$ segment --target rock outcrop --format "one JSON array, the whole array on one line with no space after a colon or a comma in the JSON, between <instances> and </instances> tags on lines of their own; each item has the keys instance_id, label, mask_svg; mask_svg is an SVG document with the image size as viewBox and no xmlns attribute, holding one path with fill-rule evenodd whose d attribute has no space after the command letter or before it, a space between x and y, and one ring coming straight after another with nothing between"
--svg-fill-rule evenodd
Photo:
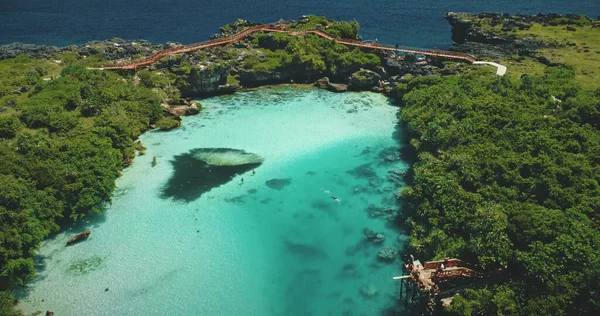
<instances>
[{"instance_id":1,"label":"rock outcrop","mask_svg":"<svg viewBox=\"0 0 600 316\"><path fill-rule=\"evenodd\" d=\"M146 40L126 41L119 38L113 38L113 39L101 41L94 41L81 45L72 45L60 48L53 46L39 45L19 43L13 43L5 45L0 45L0 60L11 58L24 54L32 58L52 58L56 53L73 52L81 56L101 55L104 59L109 60L128 59L133 57L148 56L176 44L154 44Z\"/></svg>"},{"instance_id":2,"label":"rock outcrop","mask_svg":"<svg viewBox=\"0 0 600 316\"><path fill-rule=\"evenodd\" d=\"M439 68L443 68L445 64L441 63L434 66L425 60L418 60L416 56L410 54L406 54L403 60L398 59L390 56L385 56L383 59L383 65L386 72L390 77L398 76L400 77L407 74L411 74L417 76L428 76L433 75L433 68L437 67Z\"/></svg>"},{"instance_id":3,"label":"rock outcrop","mask_svg":"<svg viewBox=\"0 0 600 316\"><path fill-rule=\"evenodd\" d=\"M346 92L348 89L348 85L344 84L336 83L332 83L330 82L328 77L323 77L325 78L320 79L315 82L315 85L321 88L322 89L326 89L333 92Z\"/></svg>"},{"instance_id":4,"label":"rock outcrop","mask_svg":"<svg viewBox=\"0 0 600 316\"><path fill-rule=\"evenodd\" d=\"M15 57L21 54L24 54L32 58L50 58L56 53L62 49L52 46L36 45L32 44L16 43L12 43L10 44L0 46L0 60L2 60Z\"/></svg>"},{"instance_id":5,"label":"rock outcrop","mask_svg":"<svg viewBox=\"0 0 600 316\"><path fill-rule=\"evenodd\" d=\"M352 74L348 88L355 91L366 91L371 90L375 87L380 87L381 76L377 73L370 70L362 69Z\"/></svg>"},{"instance_id":6,"label":"rock outcrop","mask_svg":"<svg viewBox=\"0 0 600 316\"><path fill-rule=\"evenodd\" d=\"M567 24L567 28L570 23L578 24L581 18L579 15L567 15L563 16L556 14L518 15L513 15L494 13L481 13L476 15L468 16L461 14L450 12L446 14L446 18L452 27L452 40L456 43L449 49L457 51L474 54L480 56L487 56L497 59L506 56L526 56L535 57L538 50L548 45L555 45L531 38L518 38L510 33L514 30L522 30L529 29L535 23L539 23L543 25L550 25ZM481 23L477 20L485 19L487 24L491 27L499 31L484 30Z\"/></svg>"}]
</instances>

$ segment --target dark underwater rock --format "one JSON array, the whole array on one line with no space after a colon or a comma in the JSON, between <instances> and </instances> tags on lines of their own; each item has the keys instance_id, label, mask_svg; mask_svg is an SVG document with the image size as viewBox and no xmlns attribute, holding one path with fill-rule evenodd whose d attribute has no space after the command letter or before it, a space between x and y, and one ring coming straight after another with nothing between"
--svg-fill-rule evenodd
<instances>
[{"instance_id":1,"label":"dark underwater rock","mask_svg":"<svg viewBox=\"0 0 600 316\"><path fill-rule=\"evenodd\" d=\"M377 174L376 173L371 167L371 163L367 163L345 172L347 173L354 176L354 177L359 178L372 179L377 178Z\"/></svg>"},{"instance_id":2,"label":"dark underwater rock","mask_svg":"<svg viewBox=\"0 0 600 316\"><path fill-rule=\"evenodd\" d=\"M187 153L175 156L171 162L174 168L174 171L172 176L164 187L162 193L162 198L171 198L187 202L191 202L212 189L228 182L238 175L256 168L262 164L263 158L255 154L246 152L242 150L225 148L199 148L194 149Z\"/></svg>"},{"instance_id":3,"label":"dark underwater rock","mask_svg":"<svg viewBox=\"0 0 600 316\"><path fill-rule=\"evenodd\" d=\"M406 170L399 169L395 169L395 170L388 171L388 180L392 182L399 182L403 181L406 174Z\"/></svg>"},{"instance_id":4,"label":"dark underwater rock","mask_svg":"<svg viewBox=\"0 0 600 316\"><path fill-rule=\"evenodd\" d=\"M363 233L367 239L369 241L377 243L382 243L384 240L385 242L385 237L382 233L378 233L369 229L365 229L364 228Z\"/></svg>"},{"instance_id":5,"label":"dark underwater rock","mask_svg":"<svg viewBox=\"0 0 600 316\"><path fill-rule=\"evenodd\" d=\"M285 188L287 186L291 184L291 178L279 179L277 178L266 181L265 184L270 188L276 190L281 190Z\"/></svg>"},{"instance_id":6,"label":"dark underwater rock","mask_svg":"<svg viewBox=\"0 0 600 316\"><path fill-rule=\"evenodd\" d=\"M297 243L289 240L284 240L284 244L287 251L291 253L299 256L305 259L327 259L328 257L327 253L321 249L318 245L314 245L301 243Z\"/></svg>"},{"instance_id":7,"label":"dark underwater rock","mask_svg":"<svg viewBox=\"0 0 600 316\"><path fill-rule=\"evenodd\" d=\"M390 262L395 260L398 256L398 252L395 249L387 247L385 248L380 249L377 255L378 259L383 260L381 261L386 261Z\"/></svg>"},{"instance_id":8,"label":"dark underwater rock","mask_svg":"<svg viewBox=\"0 0 600 316\"><path fill-rule=\"evenodd\" d=\"M389 207L377 206L372 204L367 207L367 213L368 213L370 217L376 218L380 218L384 219L388 221L394 221L398 215L398 211L394 208L393 207Z\"/></svg>"}]
</instances>

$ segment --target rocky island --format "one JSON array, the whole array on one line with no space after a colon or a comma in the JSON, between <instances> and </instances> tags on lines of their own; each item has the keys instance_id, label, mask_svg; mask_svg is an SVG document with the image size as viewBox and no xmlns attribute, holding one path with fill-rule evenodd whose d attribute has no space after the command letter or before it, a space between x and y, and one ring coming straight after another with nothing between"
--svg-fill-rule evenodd
<instances>
[{"instance_id":1,"label":"rocky island","mask_svg":"<svg viewBox=\"0 0 600 316\"><path fill-rule=\"evenodd\" d=\"M126 63L182 46L115 39L61 48L20 44L0 46L0 151L4 160L0 170L0 236L0 284L3 290L25 285L36 273L33 256L41 241L75 221L103 210L103 203L110 200L118 175L146 147L134 141L145 131L156 128L168 130L181 126L181 116L202 113L202 104L192 99L231 93L267 85L301 83L336 92L351 90L385 93L401 107L402 128L411 144L397 154L411 162L411 170L391 173L390 181L402 184L394 194L402 208L369 207L367 213L404 227L411 235L403 252L391 247L380 248L377 257L386 264L396 264L401 271L400 257L411 253L424 260L441 260L449 256L463 259L490 277L484 283L468 279L460 291L438 291L432 303L424 291L418 304L430 305L428 311L442 310L455 314L595 314L599 307L600 219L598 215L600 195L600 125L600 23L581 15L524 15L447 13L455 44L449 49L508 66L507 76L497 76L492 68L410 54L392 54L378 50L354 48L311 34L299 36L273 32L253 34L231 45L164 57L141 71L92 69ZM211 188L196 183L209 176L219 186L238 172L252 170L264 161L253 153L224 148L207 148L182 155L174 164L202 165L205 175L176 174L201 189L200 193L168 188L163 194L193 200ZM358 22L342 22L311 16L287 22L294 31L321 29L342 39L360 41ZM258 24L241 20L221 28L213 39L225 38ZM287 247L320 260L328 256L313 246L286 241ZM14 316L14 298L6 291L0 292L0 313ZM360 238L375 245L394 238L366 229ZM265 184L278 193L292 182L287 178L274 178ZM378 291L369 285L360 290L365 296L374 297ZM313 204L328 213L330 205ZM221 162L235 156L235 165ZM208 175L217 166L221 175Z\"/></svg>"}]
</instances>

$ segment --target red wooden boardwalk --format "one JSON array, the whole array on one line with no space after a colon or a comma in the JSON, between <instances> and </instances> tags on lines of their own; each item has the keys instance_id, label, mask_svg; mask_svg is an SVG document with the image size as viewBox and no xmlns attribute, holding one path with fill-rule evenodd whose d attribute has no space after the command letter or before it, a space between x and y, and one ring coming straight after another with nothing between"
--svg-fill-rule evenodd
<instances>
[{"instance_id":1,"label":"red wooden boardwalk","mask_svg":"<svg viewBox=\"0 0 600 316\"><path fill-rule=\"evenodd\" d=\"M313 34L330 40L334 40L338 43L348 46L374 50L391 51L415 54L444 59L463 61L472 63L477 60L469 55L464 53L436 50L429 50L401 47L395 47L387 46L376 43L366 43L361 41L355 40L337 38L333 35L320 30L310 30L304 31L286 30L285 25L279 24L274 25L259 25L252 27L228 37L216 39L198 43L181 46L164 50L159 52L152 56L138 60L133 61L111 66L103 67L100 69L135 69L148 66L158 61L165 56L187 53L218 46L222 46L237 42L254 33L261 32L280 32L295 36L307 34Z\"/></svg>"}]
</instances>

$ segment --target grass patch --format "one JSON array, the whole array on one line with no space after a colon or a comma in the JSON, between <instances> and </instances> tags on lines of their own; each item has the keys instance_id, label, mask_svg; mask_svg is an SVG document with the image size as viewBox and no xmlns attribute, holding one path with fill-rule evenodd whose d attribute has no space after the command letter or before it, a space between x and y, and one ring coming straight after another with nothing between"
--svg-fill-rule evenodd
<instances>
[{"instance_id":1,"label":"grass patch","mask_svg":"<svg viewBox=\"0 0 600 316\"><path fill-rule=\"evenodd\" d=\"M548 44L547 48L539 50L539 54L554 63L565 64L575 69L575 80L582 88L592 90L600 88L600 27L593 27L598 21L591 21L584 16L580 16L579 19L560 17L548 20L546 24L536 23L522 23L528 27L513 27L508 30L505 26L505 22L500 22L487 18L480 19L475 16L471 16L467 14L458 15L463 19L472 21L474 26L482 30L504 35L511 35L517 38L531 38L541 40ZM546 66L531 58L517 59L504 58L501 62L508 66L508 76L517 77L523 74L538 75L543 73Z\"/></svg>"},{"instance_id":2,"label":"grass patch","mask_svg":"<svg viewBox=\"0 0 600 316\"><path fill-rule=\"evenodd\" d=\"M519 37L530 37L542 40L550 43L555 41L563 47L551 47L540 50L540 54L544 56L554 63L562 63L574 67L575 71L575 79L583 88L590 89L595 89L600 88L600 28L593 28L589 25L583 26L570 25L568 30L566 26L562 25L554 26L544 26L540 24L535 24L528 30L521 30L514 33Z\"/></svg>"},{"instance_id":3,"label":"grass patch","mask_svg":"<svg viewBox=\"0 0 600 316\"><path fill-rule=\"evenodd\" d=\"M237 78L240 76L234 76L230 74L228 74L226 84L232 86L239 87L240 85L239 80Z\"/></svg>"}]
</instances>

